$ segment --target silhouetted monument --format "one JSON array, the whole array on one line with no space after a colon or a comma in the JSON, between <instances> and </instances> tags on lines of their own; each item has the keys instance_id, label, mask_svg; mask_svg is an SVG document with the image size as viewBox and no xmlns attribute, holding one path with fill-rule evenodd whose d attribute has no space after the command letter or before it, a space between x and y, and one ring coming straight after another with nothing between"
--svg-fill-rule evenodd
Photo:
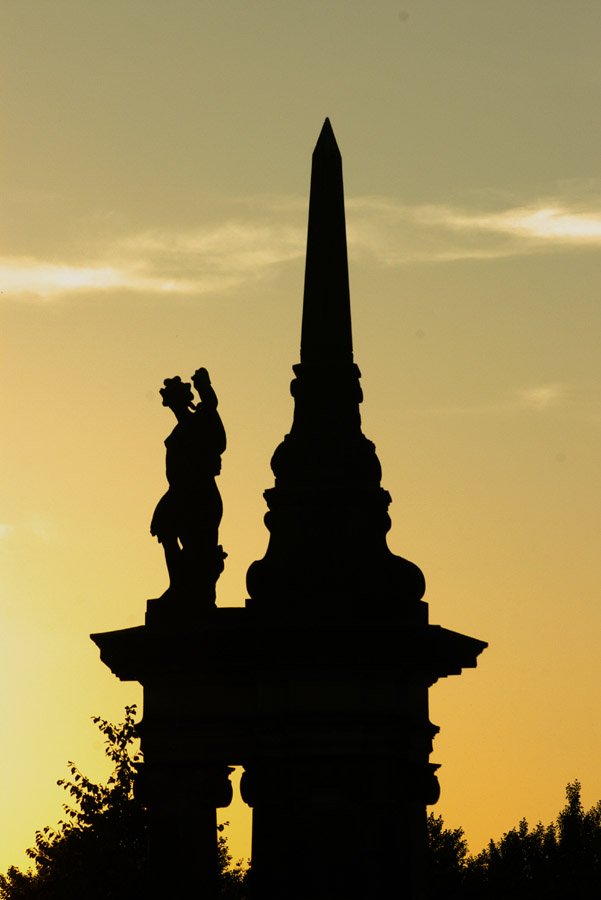
<instances>
[{"instance_id":1,"label":"silhouetted monument","mask_svg":"<svg viewBox=\"0 0 601 900\"><path fill-rule=\"evenodd\" d=\"M252 900L365 900L369 898L417 898L422 897L426 810L439 796L437 765L429 760L436 728L428 719L428 688L439 679L473 666L485 643L428 623L424 577L416 565L392 553L387 546L390 496L380 485L381 471L374 445L361 433L359 371L353 360L341 159L330 124L326 119L313 156L300 364L294 367L292 428L271 459L276 485L266 492L269 544L265 556L248 570L249 597L245 608L215 608L205 586L216 582L217 530L222 509L213 490L216 459L226 444L223 434L209 424L197 446L190 390L164 388L179 422L167 443L169 491L158 506L153 529L165 547L172 588L158 601L150 601L144 626L92 636L104 661L119 678L144 684L144 713L140 728L145 761L139 783L152 812L150 895L212 897L216 852L215 809L230 803L229 766L243 765L242 796L253 809ZM189 474L200 447L207 447L201 486ZM189 603L170 603L178 595L180 574ZM180 450L171 453L171 440L183 424ZM203 382L205 412L215 411ZM196 878L197 893L186 888L191 871Z\"/></svg>"}]
</instances>

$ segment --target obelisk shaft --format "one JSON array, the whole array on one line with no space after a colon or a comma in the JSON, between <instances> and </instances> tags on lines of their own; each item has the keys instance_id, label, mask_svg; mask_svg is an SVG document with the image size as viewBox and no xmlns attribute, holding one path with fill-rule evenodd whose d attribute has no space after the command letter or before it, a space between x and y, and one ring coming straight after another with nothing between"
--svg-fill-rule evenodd
<instances>
[{"instance_id":1,"label":"obelisk shaft","mask_svg":"<svg viewBox=\"0 0 601 900\"><path fill-rule=\"evenodd\" d=\"M309 213L301 344L301 362L322 365L333 365L352 362L353 358L343 184L341 155L329 119L326 119L313 153Z\"/></svg>"}]
</instances>

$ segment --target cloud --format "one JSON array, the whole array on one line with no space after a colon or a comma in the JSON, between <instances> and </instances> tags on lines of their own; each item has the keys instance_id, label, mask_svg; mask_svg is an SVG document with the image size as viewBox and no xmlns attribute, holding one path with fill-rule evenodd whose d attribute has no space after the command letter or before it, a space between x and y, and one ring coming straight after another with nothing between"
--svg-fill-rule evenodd
<instances>
[{"instance_id":1,"label":"cloud","mask_svg":"<svg viewBox=\"0 0 601 900\"><path fill-rule=\"evenodd\" d=\"M585 212L573 211L564 207L535 207L531 206L512 208L507 210L484 214L461 212L445 207L432 207L416 207L414 213L416 220L428 224L461 231L508 235L517 238L528 238L548 244L586 244L601 245L601 212Z\"/></svg>"},{"instance_id":2,"label":"cloud","mask_svg":"<svg viewBox=\"0 0 601 900\"><path fill-rule=\"evenodd\" d=\"M235 200L236 213L224 220L196 229L149 229L112 238L98 237L91 251L89 241L85 253L73 246L70 259L44 259L29 257L0 258L0 291L4 298L30 296L49 299L64 295L122 290L153 294L219 294L274 275L283 266L304 257L306 228L306 198L265 196ZM443 204L410 205L394 199L379 197L351 197L346 200L350 258L364 264L398 266L410 263L441 263L458 260L494 259L535 253L564 251L601 246L601 204L597 210L570 201L567 195L563 198L547 199L518 206L508 205L495 211L461 208Z\"/></svg>"},{"instance_id":3,"label":"cloud","mask_svg":"<svg viewBox=\"0 0 601 900\"><path fill-rule=\"evenodd\" d=\"M175 232L152 230L130 236L119 243L114 250L119 253L125 252L144 259L154 272L170 273L173 277L184 272L201 291L213 290L220 285L227 288L250 278L260 278L279 265L301 257L304 249L304 235L300 227L285 221L265 223L259 221L231 220L198 230Z\"/></svg>"},{"instance_id":4,"label":"cloud","mask_svg":"<svg viewBox=\"0 0 601 900\"><path fill-rule=\"evenodd\" d=\"M518 392L517 401L518 406L525 409L540 410L545 410L560 405L564 400L566 396L566 389L560 385L553 384L534 387L523 388Z\"/></svg>"},{"instance_id":5,"label":"cloud","mask_svg":"<svg viewBox=\"0 0 601 900\"><path fill-rule=\"evenodd\" d=\"M31 294L44 298L74 292L112 290L116 288L143 291L167 291L188 289L184 283L170 283L124 267L105 265L96 265L80 266L74 264L46 262L30 258L2 258L0 262L0 290L8 297L18 294Z\"/></svg>"},{"instance_id":6,"label":"cloud","mask_svg":"<svg viewBox=\"0 0 601 900\"><path fill-rule=\"evenodd\" d=\"M146 293L218 293L236 288L244 282L264 278L281 264L302 257L304 249L304 236L301 227L286 222L269 224L243 220L225 222L204 229L185 231L150 230L124 236L96 250L96 261L87 259L85 263L48 261L29 257L0 258L0 290L7 299L15 296L30 295L42 298L51 298L71 293L95 293L103 291L124 290Z\"/></svg>"},{"instance_id":7,"label":"cloud","mask_svg":"<svg viewBox=\"0 0 601 900\"><path fill-rule=\"evenodd\" d=\"M601 203L598 210L572 208L565 202L547 200L518 207L511 207L491 212L467 210L446 205L409 205L376 197L353 198L347 202L351 251L358 255L367 254L389 265L400 265L415 262L443 262L474 259L492 259L546 252L554 252L601 246Z\"/></svg>"},{"instance_id":8,"label":"cloud","mask_svg":"<svg viewBox=\"0 0 601 900\"><path fill-rule=\"evenodd\" d=\"M581 412L593 406L598 407L598 397L588 397L586 389L569 389L568 386L554 383L525 386L495 400L478 404L460 404L441 407L423 407L407 410L413 414L426 415L463 416L514 415L529 413L537 414L561 407L569 407L574 412Z\"/></svg>"}]
</instances>

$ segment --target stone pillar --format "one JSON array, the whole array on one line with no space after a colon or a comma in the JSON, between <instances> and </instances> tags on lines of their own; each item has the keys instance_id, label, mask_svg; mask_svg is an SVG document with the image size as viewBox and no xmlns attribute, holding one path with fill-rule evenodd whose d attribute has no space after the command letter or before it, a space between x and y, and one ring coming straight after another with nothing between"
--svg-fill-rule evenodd
<instances>
[{"instance_id":1,"label":"stone pillar","mask_svg":"<svg viewBox=\"0 0 601 900\"><path fill-rule=\"evenodd\" d=\"M248 765L243 776L242 787L243 797L253 808L253 833L251 887L251 900L420 900L423 896L419 860L423 855L426 821L424 800L419 784L398 760L374 757L370 759L291 761L286 765Z\"/></svg>"},{"instance_id":2,"label":"stone pillar","mask_svg":"<svg viewBox=\"0 0 601 900\"><path fill-rule=\"evenodd\" d=\"M145 764L141 768L140 778L136 786L136 794L149 806L148 876L146 895L151 900L177 900L184 898L203 900L215 900L218 896L218 839L216 809L230 805L233 790L228 777L232 769L224 765Z\"/></svg>"}]
</instances>

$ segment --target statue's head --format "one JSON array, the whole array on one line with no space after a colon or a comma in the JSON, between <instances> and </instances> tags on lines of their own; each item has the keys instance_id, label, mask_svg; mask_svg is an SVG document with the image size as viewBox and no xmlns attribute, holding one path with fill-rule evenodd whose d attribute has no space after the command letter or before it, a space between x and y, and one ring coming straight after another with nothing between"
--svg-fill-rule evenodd
<instances>
[{"instance_id":1,"label":"statue's head","mask_svg":"<svg viewBox=\"0 0 601 900\"><path fill-rule=\"evenodd\" d=\"M177 408L195 408L194 399L190 383L186 382L182 382L179 376L164 379L164 387L160 389L163 405L172 409Z\"/></svg>"}]
</instances>

